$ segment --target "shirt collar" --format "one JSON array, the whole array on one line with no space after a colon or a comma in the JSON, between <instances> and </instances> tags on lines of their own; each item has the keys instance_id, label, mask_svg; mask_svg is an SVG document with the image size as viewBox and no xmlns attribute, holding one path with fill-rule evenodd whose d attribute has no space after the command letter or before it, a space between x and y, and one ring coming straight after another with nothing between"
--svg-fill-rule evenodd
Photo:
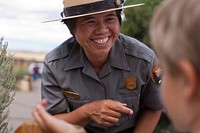
<instances>
[{"instance_id":1,"label":"shirt collar","mask_svg":"<svg viewBox=\"0 0 200 133\"><path fill-rule=\"evenodd\" d=\"M116 67L116 68L125 70L130 71L130 68L127 61L125 55L126 57L125 52L125 48L124 50L123 45L120 39L118 39L113 46L110 52L109 59L110 64L112 67Z\"/></svg>"}]
</instances>

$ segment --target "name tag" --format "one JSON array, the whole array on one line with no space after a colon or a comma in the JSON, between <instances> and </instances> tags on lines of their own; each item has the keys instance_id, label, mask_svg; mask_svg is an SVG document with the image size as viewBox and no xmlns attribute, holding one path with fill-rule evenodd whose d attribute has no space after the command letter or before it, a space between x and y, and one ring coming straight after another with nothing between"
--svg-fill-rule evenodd
<instances>
[{"instance_id":1,"label":"name tag","mask_svg":"<svg viewBox=\"0 0 200 133\"><path fill-rule=\"evenodd\" d=\"M62 94L67 97L69 97L75 99L80 99L80 95L77 93L70 91L62 90Z\"/></svg>"}]
</instances>

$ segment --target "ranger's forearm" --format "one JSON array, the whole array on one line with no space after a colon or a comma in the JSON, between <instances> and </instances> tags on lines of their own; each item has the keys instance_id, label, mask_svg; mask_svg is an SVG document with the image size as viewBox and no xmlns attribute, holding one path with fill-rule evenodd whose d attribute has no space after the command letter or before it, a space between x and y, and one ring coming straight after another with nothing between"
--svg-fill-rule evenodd
<instances>
[{"instance_id":1,"label":"ranger's forearm","mask_svg":"<svg viewBox=\"0 0 200 133\"><path fill-rule=\"evenodd\" d=\"M161 110L157 110L155 111L147 109L144 109L136 124L136 126L133 133L152 133L157 125L158 122L160 118L161 114Z\"/></svg>"}]
</instances>

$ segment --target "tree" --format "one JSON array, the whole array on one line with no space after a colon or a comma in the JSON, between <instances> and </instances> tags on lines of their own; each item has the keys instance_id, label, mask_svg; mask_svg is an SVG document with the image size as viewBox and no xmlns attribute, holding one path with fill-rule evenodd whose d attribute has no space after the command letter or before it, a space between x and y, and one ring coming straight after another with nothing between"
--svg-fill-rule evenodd
<instances>
[{"instance_id":1,"label":"tree","mask_svg":"<svg viewBox=\"0 0 200 133\"><path fill-rule=\"evenodd\" d=\"M13 56L8 54L7 51L7 49L8 43L3 44L3 38L1 38L0 41L0 133L9 133L10 131L10 129L8 127L8 119L9 121L8 115L9 111L8 107L13 100L14 96L15 93L12 91L16 84L16 81L15 76L13 70Z\"/></svg>"},{"instance_id":2,"label":"tree","mask_svg":"<svg viewBox=\"0 0 200 133\"><path fill-rule=\"evenodd\" d=\"M149 46L150 44L148 32L149 24L150 21L153 13L155 9L163 0L126 0L125 5L136 4L141 3L145 3L145 5L143 6L133 8L129 8L127 11L126 9L124 10L125 18L122 24L121 31L123 33L130 36L135 38L141 41L147 45Z\"/></svg>"}]
</instances>

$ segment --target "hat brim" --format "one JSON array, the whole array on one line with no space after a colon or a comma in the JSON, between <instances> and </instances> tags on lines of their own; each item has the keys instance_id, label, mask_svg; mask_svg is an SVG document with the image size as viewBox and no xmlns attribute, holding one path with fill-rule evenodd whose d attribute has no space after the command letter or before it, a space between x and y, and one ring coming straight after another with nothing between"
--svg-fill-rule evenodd
<instances>
[{"instance_id":1,"label":"hat brim","mask_svg":"<svg viewBox=\"0 0 200 133\"><path fill-rule=\"evenodd\" d=\"M141 4L136 4L132 5L124 6L116 8L109 9L101 11L90 13L78 15L70 16L61 18L53 19L45 21L42 22L44 23L51 22L65 20L65 19L69 19L81 17L91 15L103 13L112 11L124 9L128 8L141 6L145 4L143 3L139 3Z\"/></svg>"}]
</instances>

